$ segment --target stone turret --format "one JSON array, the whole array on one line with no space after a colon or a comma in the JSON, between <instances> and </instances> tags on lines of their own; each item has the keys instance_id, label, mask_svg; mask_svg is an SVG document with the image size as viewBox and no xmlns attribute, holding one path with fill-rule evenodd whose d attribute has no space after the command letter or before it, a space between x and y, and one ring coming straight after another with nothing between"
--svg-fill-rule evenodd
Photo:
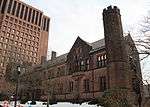
<instances>
[{"instance_id":1,"label":"stone turret","mask_svg":"<svg viewBox=\"0 0 150 107\"><path fill-rule=\"evenodd\" d=\"M108 67L109 80L109 84L110 88L117 87L126 87L127 85L127 71L128 73L127 64L127 53L125 49L125 45L124 41L122 25L121 20L120 10L115 6L114 7L110 6L103 10L103 15L104 33L105 36L106 52L108 64L107 69Z\"/></svg>"}]
</instances>

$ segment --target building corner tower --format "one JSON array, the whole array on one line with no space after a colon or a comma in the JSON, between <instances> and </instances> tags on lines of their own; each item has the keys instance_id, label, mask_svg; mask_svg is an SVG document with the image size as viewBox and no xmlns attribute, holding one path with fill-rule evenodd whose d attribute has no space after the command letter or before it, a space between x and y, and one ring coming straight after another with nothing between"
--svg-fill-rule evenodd
<instances>
[{"instance_id":1,"label":"building corner tower","mask_svg":"<svg viewBox=\"0 0 150 107\"><path fill-rule=\"evenodd\" d=\"M104 9L103 11L103 15L104 33L105 37L106 51L107 58L108 63L107 68L109 76L109 87L112 88L123 87L127 88L127 75L126 75L128 71L127 66L127 53L125 49L125 47L123 33L121 18L120 11L116 6L112 7L113 6L110 6L106 8L108 9Z\"/></svg>"}]
</instances>

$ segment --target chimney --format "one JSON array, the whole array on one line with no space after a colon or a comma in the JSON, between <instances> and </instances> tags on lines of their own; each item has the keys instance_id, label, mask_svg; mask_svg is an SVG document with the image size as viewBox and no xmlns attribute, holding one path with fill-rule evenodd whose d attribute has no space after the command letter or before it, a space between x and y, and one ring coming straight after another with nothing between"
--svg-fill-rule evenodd
<instances>
[{"instance_id":1,"label":"chimney","mask_svg":"<svg viewBox=\"0 0 150 107\"><path fill-rule=\"evenodd\" d=\"M54 51L52 51L51 56L51 60L54 60L56 58L56 54L58 54Z\"/></svg>"}]
</instances>

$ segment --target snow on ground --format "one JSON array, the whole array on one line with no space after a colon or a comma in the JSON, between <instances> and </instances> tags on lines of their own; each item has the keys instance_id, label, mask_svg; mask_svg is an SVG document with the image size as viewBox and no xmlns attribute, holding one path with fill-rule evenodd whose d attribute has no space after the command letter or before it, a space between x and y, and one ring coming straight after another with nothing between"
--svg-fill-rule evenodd
<instances>
[{"instance_id":1,"label":"snow on ground","mask_svg":"<svg viewBox=\"0 0 150 107\"><path fill-rule=\"evenodd\" d=\"M69 103L65 102L67 103L59 103L52 105L48 106L51 107L98 107L95 105L89 105L86 103L80 104L82 105L78 104L73 104ZM46 105L43 105L43 102L38 102L36 103L38 104L29 106L29 103L23 104L19 104L22 105L22 107L46 107ZM9 107L14 107L14 102L10 102ZM0 101L0 105L3 105L3 102Z\"/></svg>"},{"instance_id":2,"label":"snow on ground","mask_svg":"<svg viewBox=\"0 0 150 107\"><path fill-rule=\"evenodd\" d=\"M87 103L83 103L82 105L77 104L65 103L59 103L57 104L49 106L52 107L98 107L95 105L88 105Z\"/></svg>"}]
</instances>

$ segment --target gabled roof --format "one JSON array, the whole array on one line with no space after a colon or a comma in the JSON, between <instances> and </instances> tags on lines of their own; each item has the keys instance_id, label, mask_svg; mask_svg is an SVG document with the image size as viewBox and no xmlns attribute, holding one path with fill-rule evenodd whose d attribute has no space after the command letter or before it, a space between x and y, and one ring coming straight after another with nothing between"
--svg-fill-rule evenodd
<instances>
[{"instance_id":1,"label":"gabled roof","mask_svg":"<svg viewBox=\"0 0 150 107\"><path fill-rule=\"evenodd\" d=\"M61 55L52 60L50 60L48 61L48 65L52 66L58 64L60 64L66 62L68 53Z\"/></svg>"},{"instance_id":2,"label":"gabled roof","mask_svg":"<svg viewBox=\"0 0 150 107\"><path fill-rule=\"evenodd\" d=\"M94 52L99 50L105 47L105 40L103 39L101 39L92 43L89 43L85 41L79 37L75 40L77 41L77 39L79 39L91 46L92 46L92 50L89 52ZM49 66L52 66L63 63L67 61L67 57L68 53L61 55L52 60L49 60L48 63Z\"/></svg>"},{"instance_id":3,"label":"gabled roof","mask_svg":"<svg viewBox=\"0 0 150 107\"><path fill-rule=\"evenodd\" d=\"M92 43L89 44L92 46L92 49L96 49L102 47L106 46L105 45L105 40L103 39L101 39Z\"/></svg>"}]
</instances>

